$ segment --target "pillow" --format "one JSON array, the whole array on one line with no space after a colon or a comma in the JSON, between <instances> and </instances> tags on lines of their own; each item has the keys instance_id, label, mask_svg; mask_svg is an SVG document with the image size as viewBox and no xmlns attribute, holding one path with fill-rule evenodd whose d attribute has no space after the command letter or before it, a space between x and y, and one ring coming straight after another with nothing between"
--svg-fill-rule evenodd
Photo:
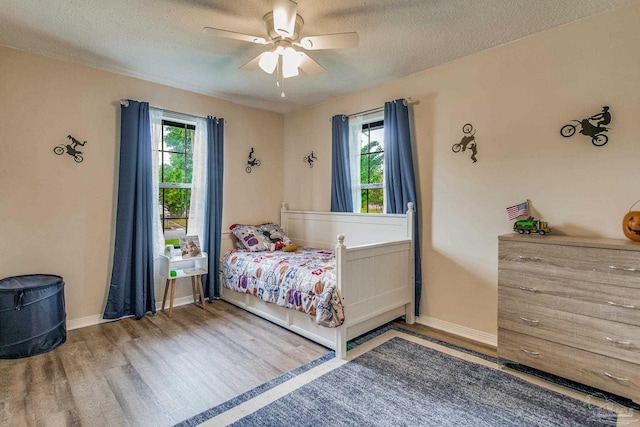
<instances>
[{"instance_id":1,"label":"pillow","mask_svg":"<svg viewBox=\"0 0 640 427\"><path fill-rule=\"evenodd\" d=\"M292 245L291 239L285 235L283 231L278 224L272 223L266 223L259 226L261 231L265 238L269 241L270 245L270 250L282 250L286 246Z\"/></svg>"},{"instance_id":2,"label":"pillow","mask_svg":"<svg viewBox=\"0 0 640 427\"><path fill-rule=\"evenodd\" d=\"M290 245L288 245L283 248L283 251L286 252L296 252L299 247L297 244L293 243Z\"/></svg>"},{"instance_id":3,"label":"pillow","mask_svg":"<svg viewBox=\"0 0 640 427\"><path fill-rule=\"evenodd\" d=\"M229 227L231 228L233 234L237 239L242 248L254 252L271 250L271 242L261 231L258 227L250 225L235 224Z\"/></svg>"}]
</instances>

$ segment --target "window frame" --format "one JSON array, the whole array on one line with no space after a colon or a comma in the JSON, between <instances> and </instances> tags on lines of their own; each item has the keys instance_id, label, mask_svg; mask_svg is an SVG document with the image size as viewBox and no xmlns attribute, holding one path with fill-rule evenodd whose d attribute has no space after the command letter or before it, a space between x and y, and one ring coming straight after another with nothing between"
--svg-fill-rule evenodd
<instances>
[{"instance_id":1,"label":"window frame","mask_svg":"<svg viewBox=\"0 0 640 427\"><path fill-rule=\"evenodd\" d=\"M196 126L192 123L177 121L174 119L163 117L161 122L162 128L162 137L161 144L158 151L159 157L159 173L158 180L159 192L157 196L160 208L160 220L162 228L163 239L166 241L166 230L164 226L166 221L175 220L185 220L184 230L186 236L186 230L188 229L191 193L193 186L192 182L165 182L164 179L164 160L166 155L176 154L184 156L185 179L187 179L186 168L188 163L187 160L189 154L193 156L193 145ZM173 216L165 217L165 189L181 189L188 190L184 192L185 208L184 216L177 217ZM165 126L185 129L184 138L184 151L165 150L165 134L164 132ZM187 131L192 130L190 149L187 144L188 136ZM193 180L193 176L191 176L191 181ZM193 164L193 157L191 160Z\"/></svg>"},{"instance_id":2,"label":"window frame","mask_svg":"<svg viewBox=\"0 0 640 427\"><path fill-rule=\"evenodd\" d=\"M371 155L381 153L382 155L382 183L362 183L362 171L361 169L360 176L359 189L362 193L363 189L366 193L366 198L359 208L358 213L375 214L385 213L386 209L386 190L385 192L386 176L384 173L385 157L385 152L384 137L382 143L382 151L378 151L363 153L361 151L360 140L357 141L358 147L360 165L362 165L362 158L367 155L370 159ZM377 117L368 121L364 121L361 126L360 132L362 134L366 133L369 139L367 143L371 143L371 131L374 130L384 129L384 119ZM381 212L369 212L369 190L378 190L382 190L382 199L383 203ZM365 213L362 208L363 205L367 208ZM367 174L370 174L370 167L368 167ZM367 180L371 180L369 176Z\"/></svg>"}]
</instances>

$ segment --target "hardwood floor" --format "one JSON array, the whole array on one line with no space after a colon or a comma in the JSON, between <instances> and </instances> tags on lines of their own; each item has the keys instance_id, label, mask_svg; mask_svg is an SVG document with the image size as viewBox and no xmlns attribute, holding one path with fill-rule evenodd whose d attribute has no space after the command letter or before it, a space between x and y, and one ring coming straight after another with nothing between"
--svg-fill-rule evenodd
<instances>
[{"instance_id":1,"label":"hardwood floor","mask_svg":"<svg viewBox=\"0 0 640 427\"><path fill-rule=\"evenodd\" d=\"M163 311L140 320L128 319L69 331L66 343L48 353L24 359L0 360L0 426L170 426L217 405L319 357L330 350L225 302L219 300L208 304L205 311L191 304L175 308L171 319ZM477 351L495 356L495 349L423 326L396 322L397 326Z\"/></svg>"},{"instance_id":2,"label":"hardwood floor","mask_svg":"<svg viewBox=\"0 0 640 427\"><path fill-rule=\"evenodd\" d=\"M48 353L24 359L0 360L0 426L170 426L225 401L325 354L327 349L222 301L214 301L205 311L191 304L175 308L172 319L161 312L139 320L127 319L69 331L66 343Z\"/></svg>"}]
</instances>

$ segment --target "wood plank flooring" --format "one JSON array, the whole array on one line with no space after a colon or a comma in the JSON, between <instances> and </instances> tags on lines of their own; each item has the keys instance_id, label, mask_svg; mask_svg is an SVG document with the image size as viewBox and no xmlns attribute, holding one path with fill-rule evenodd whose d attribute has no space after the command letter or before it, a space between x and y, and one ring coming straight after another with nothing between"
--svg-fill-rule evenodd
<instances>
[{"instance_id":1,"label":"wood plank flooring","mask_svg":"<svg viewBox=\"0 0 640 427\"><path fill-rule=\"evenodd\" d=\"M170 426L238 395L325 354L327 349L222 301L216 301L203 310L191 304L176 308L171 319L161 312L140 320L128 319L69 331L66 343L48 353L24 359L0 360L0 426Z\"/></svg>"},{"instance_id":2,"label":"wood plank flooring","mask_svg":"<svg viewBox=\"0 0 640 427\"><path fill-rule=\"evenodd\" d=\"M0 426L170 426L232 398L319 357L330 350L225 302L219 300L208 304L205 311L192 304L177 307L170 319L163 311L140 320L128 319L69 331L66 343L47 353L29 358L0 361ZM495 356L495 349L425 327L397 322L397 326L477 351Z\"/></svg>"}]
</instances>

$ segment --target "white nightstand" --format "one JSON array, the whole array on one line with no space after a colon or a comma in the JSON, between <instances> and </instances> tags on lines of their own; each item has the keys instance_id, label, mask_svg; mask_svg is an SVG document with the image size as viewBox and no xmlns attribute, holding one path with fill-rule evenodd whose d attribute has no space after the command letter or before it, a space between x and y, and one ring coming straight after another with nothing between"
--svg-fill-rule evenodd
<instances>
[{"instance_id":1,"label":"white nightstand","mask_svg":"<svg viewBox=\"0 0 640 427\"><path fill-rule=\"evenodd\" d=\"M206 253L201 253L199 257L184 258L180 255L174 256L159 255L159 272L166 280L162 306L164 312L169 286L171 285L170 303L168 317L172 316L174 296L175 292L176 280L180 278L191 277L192 290L193 294L194 304L204 309L205 307L205 299L202 284L201 276L208 273L208 257ZM196 281L200 296L201 304L199 305L197 301L196 290ZM174 275L170 274L175 271Z\"/></svg>"}]
</instances>

